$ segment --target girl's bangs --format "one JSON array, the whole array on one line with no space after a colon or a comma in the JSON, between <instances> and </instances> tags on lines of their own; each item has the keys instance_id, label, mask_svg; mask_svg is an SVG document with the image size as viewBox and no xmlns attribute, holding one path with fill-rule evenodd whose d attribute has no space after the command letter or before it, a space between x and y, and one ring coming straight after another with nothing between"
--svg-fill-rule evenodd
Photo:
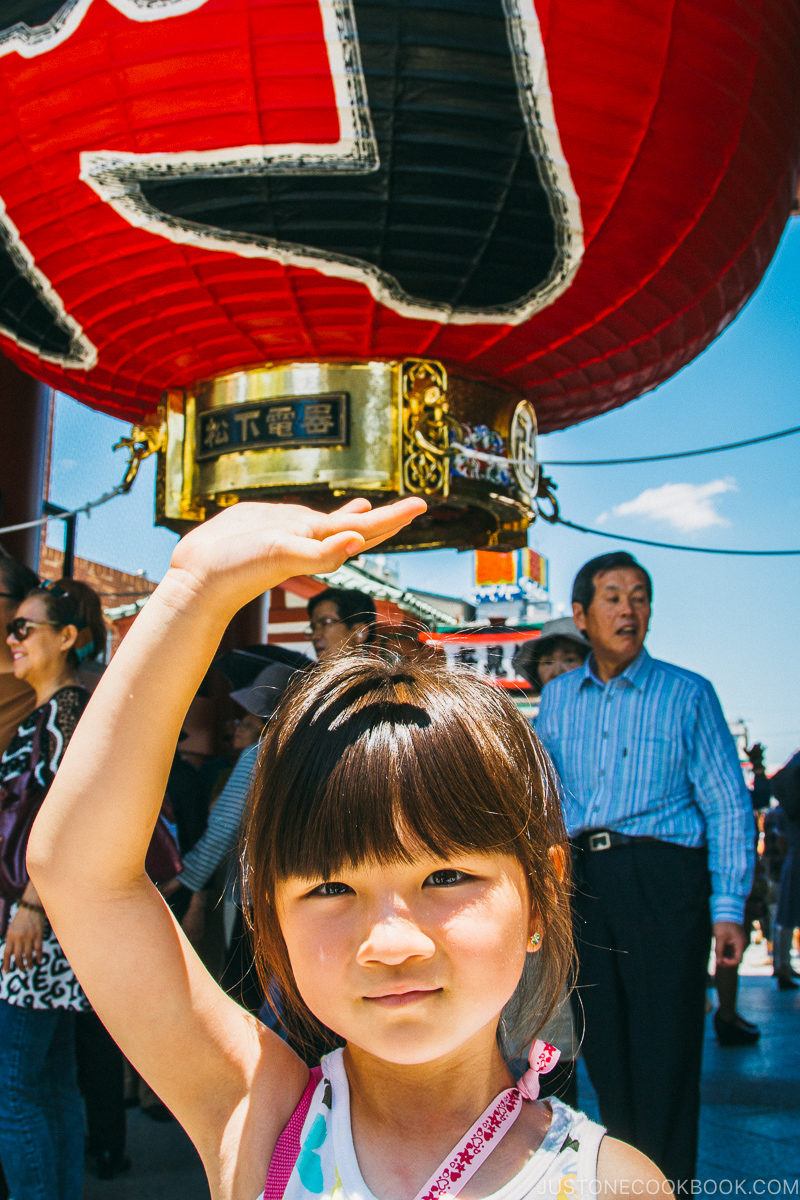
<instances>
[{"instance_id":1,"label":"girl's bangs","mask_svg":"<svg viewBox=\"0 0 800 1200\"><path fill-rule=\"evenodd\" d=\"M272 879L294 876L323 880L366 861L408 862L426 851L439 860L469 852L517 852L515 841L526 832L519 825L519 790L528 772L513 769L514 759L499 730L479 729L460 705L441 705L429 699L426 706L382 700L341 715L312 740L302 737L296 747L285 745L281 775L292 757L291 783L283 795L270 798L267 782L265 802L276 801L272 843ZM512 788L518 793L512 804L508 792Z\"/></svg>"}]
</instances>

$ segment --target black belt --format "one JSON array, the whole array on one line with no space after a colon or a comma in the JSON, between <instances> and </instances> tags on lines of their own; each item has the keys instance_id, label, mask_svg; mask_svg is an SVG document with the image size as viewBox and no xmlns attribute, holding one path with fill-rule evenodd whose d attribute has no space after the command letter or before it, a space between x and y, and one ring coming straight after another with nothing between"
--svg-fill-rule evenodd
<instances>
[{"instance_id":1,"label":"black belt","mask_svg":"<svg viewBox=\"0 0 800 1200\"><path fill-rule=\"evenodd\" d=\"M600 852L621 846L647 842L652 842L660 840L652 837L642 836L631 836L604 829L584 832L573 840L574 845L590 852Z\"/></svg>"}]
</instances>

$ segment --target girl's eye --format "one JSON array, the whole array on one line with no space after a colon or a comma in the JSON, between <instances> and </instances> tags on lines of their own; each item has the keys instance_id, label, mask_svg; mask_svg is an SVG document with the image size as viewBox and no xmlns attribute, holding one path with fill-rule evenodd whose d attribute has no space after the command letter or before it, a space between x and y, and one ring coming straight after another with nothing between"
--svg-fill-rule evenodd
<instances>
[{"instance_id":1,"label":"girl's eye","mask_svg":"<svg viewBox=\"0 0 800 1200\"><path fill-rule=\"evenodd\" d=\"M464 872L454 869L448 869L437 870L427 877L425 883L437 887L449 887L463 882L468 878Z\"/></svg>"},{"instance_id":2,"label":"girl's eye","mask_svg":"<svg viewBox=\"0 0 800 1200\"><path fill-rule=\"evenodd\" d=\"M342 896L351 893L352 889L343 883L335 881L327 881L321 884L310 893L312 896L335 897Z\"/></svg>"}]
</instances>

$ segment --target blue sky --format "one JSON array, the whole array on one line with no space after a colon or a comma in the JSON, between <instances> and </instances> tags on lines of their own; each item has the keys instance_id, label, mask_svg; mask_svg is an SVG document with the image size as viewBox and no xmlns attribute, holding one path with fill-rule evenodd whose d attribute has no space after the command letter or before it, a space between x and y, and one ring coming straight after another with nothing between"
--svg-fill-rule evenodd
<instances>
[{"instance_id":1,"label":"blue sky","mask_svg":"<svg viewBox=\"0 0 800 1200\"><path fill-rule=\"evenodd\" d=\"M745 718L753 736L767 743L769 761L776 765L800 744L800 636L798 632L800 558L762 559L721 558L641 547L637 554L654 576L654 614L648 645L652 653L700 672L714 681L729 719ZM702 355L663 386L619 410L541 440L541 458L573 459L658 453L736 440L800 423L798 397L800 374L800 220L791 222L761 286L737 320ZM564 518L630 535L698 545L762 549L800 546L800 435L735 452L658 464L609 468L553 468ZM167 566L175 535L153 527L154 463L145 463L133 491L79 521L78 553L129 571L142 570L158 579ZM127 426L60 396L56 416L51 500L67 507L79 505L117 483L122 474L124 460L110 448ZM551 560L551 594L556 605L567 604L573 576L584 560L613 548L615 542L538 523L529 541ZM468 594L472 586L472 555L444 551L390 556L405 584L450 594ZM49 540L58 545L59 529L52 526Z\"/></svg>"}]
</instances>

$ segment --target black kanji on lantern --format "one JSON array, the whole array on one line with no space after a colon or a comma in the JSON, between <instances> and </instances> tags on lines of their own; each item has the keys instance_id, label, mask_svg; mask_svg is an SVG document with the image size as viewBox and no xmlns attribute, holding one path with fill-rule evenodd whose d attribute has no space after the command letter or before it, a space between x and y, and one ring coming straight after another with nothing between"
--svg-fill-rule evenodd
<instances>
[{"instance_id":1,"label":"black kanji on lantern","mask_svg":"<svg viewBox=\"0 0 800 1200\"><path fill-rule=\"evenodd\" d=\"M148 206L181 222L208 225L244 240L250 237L310 252L321 259L364 264L381 275L389 291L412 304L491 313L513 308L552 283L564 266L566 232L562 198L550 179L537 142L536 114L524 111L534 86L523 76L528 64L512 41L514 25L501 0L354 0L354 26L377 150L376 168L360 171L322 164L215 177L192 175L141 179L141 189Z\"/></svg>"},{"instance_id":2,"label":"black kanji on lantern","mask_svg":"<svg viewBox=\"0 0 800 1200\"><path fill-rule=\"evenodd\" d=\"M158 160L123 147L109 155L102 146L88 146L72 158L81 164L81 179L135 225L179 242L196 242L250 257L263 255L365 283L379 300L407 316L470 321L522 319L568 284L580 255L573 211L552 117L543 120L541 105L549 103L543 55L531 0L331 0L337 32L325 34L339 56L331 69L342 124L351 126L338 154L324 143L292 149L292 143L205 152L201 163L191 147L179 145ZM43 358L91 368L96 352L30 255L18 230L0 208L0 328ZM16 38L49 54L75 25L78 0L6 0L0 6L0 46ZM181 7L179 0L128 0L144 9L155 39L169 33L160 22ZM181 22L193 20L194 12L181 12Z\"/></svg>"}]
</instances>

